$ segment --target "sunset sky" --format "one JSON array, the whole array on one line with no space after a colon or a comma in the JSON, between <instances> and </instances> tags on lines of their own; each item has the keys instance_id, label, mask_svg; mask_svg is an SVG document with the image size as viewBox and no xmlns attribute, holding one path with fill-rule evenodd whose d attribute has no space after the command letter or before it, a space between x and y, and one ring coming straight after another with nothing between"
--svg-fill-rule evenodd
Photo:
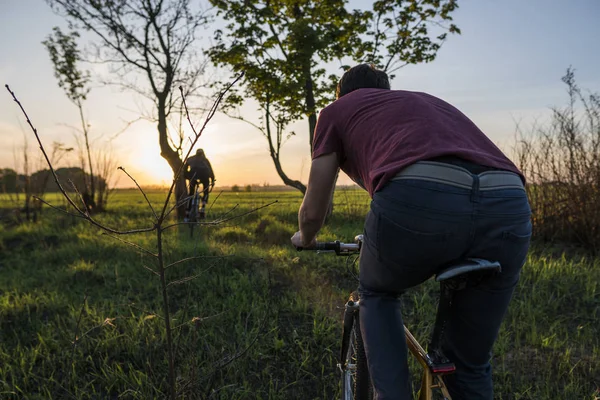
<instances>
[{"instance_id":1,"label":"sunset sky","mask_svg":"<svg viewBox=\"0 0 600 400\"><path fill-rule=\"evenodd\" d=\"M507 150L514 139L516 120L525 128L537 120L543 121L549 114L549 107L565 105L567 98L564 84L560 80L568 66L574 66L579 87L600 92L600 56L598 41L600 37L600 0L461 0L453 21L462 29L462 35L452 35L441 49L434 63L408 66L399 71L392 83L392 88L427 92L448 101L466 113L490 138ZM46 144L58 141L74 146L73 130L65 126L78 124L77 109L67 99L57 84L47 52L41 43L55 25L65 26L64 21L53 13L43 0L0 0L0 83L9 85L21 100ZM214 167L218 185L281 183L268 155L266 141L253 127L217 114L199 141ZM165 184L171 180L171 170L159 154L157 131L153 124L141 120L110 142L120 163L143 184ZM131 93L105 87L94 87L84 108L98 145L105 145L107 139L122 129L127 121L134 120L148 105ZM32 152L36 151L34 138L18 108L3 87L0 96L0 166L22 170L18 156L26 134ZM310 163L306 120L289 127L298 133L283 149L284 168L290 177L306 182ZM352 8L366 8L371 2L357 0L349 2ZM252 119L254 107L250 104L244 111ZM119 186L130 186L129 182L122 176ZM200 32L205 38L212 36L212 30ZM68 160L63 165L76 165L75 160ZM340 183L349 183L348 177L342 177Z\"/></svg>"}]
</instances>

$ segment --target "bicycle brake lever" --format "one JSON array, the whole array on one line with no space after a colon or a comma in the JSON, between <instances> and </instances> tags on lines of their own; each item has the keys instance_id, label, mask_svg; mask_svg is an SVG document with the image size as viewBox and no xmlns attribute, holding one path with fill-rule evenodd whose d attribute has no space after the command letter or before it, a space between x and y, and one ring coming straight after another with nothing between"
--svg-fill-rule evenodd
<instances>
[{"instance_id":1,"label":"bicycle brake lever","mask_svg":"<svg viewBox=\"0 0 600 400\"><path fill-rule=\"evenodd\" d=\"M317 254L326 253L336 253L336 251L334 250L317 250L316 252Z\"/></svg>"}]
</instances>

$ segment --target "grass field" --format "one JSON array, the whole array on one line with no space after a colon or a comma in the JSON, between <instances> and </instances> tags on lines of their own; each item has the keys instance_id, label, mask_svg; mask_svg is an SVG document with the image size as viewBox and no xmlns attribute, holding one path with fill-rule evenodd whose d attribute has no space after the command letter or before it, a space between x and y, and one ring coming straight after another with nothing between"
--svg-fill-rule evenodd
<instances>
[{"instance_id":1,"label":"grass field","mask_svg":"<svg viewBox=\"0 0 600 400\"><path fill-rule=\"evenodd\" d=\"M209 218L237 215L277 200L275 204L219 225L201 227L191 239L187 227L173 228L165 238L167 262L203 255L207 257L179 263L168 269L170 309L174 321L178 388L185 399L339 399L338 374L336 368L343 302L357 283L347 270L347 259L307 252L298 253L289 246L289 238L297 228L296 213L302 197L296 192L223 193L209 211ZM161 399L167 397L168 371L159 280L143 266L152 267L153 260L143 252L107 236L89 224L46 208L39 223L0 224L0 399ZM571 253L568 257L559 250L534 244L494 351L493 362L496 399L600 399L600 261ZM351 189L336 192L335 213L319 239L351 240L360 231L368 203L367 196ZM136 191L120 190L112 197L109 210L97 219L120 229L152 226L152 215L142 197ZM407 325L421 339L431 330L438 287L431 281L405 294L403 305ZM136 234L125 239L152 250L157 246L153 234ZM148 194L153 203L160 204L165 194L154 190ZM0 198L6 221L10 201Z\"/></svg>"}]
</instances>

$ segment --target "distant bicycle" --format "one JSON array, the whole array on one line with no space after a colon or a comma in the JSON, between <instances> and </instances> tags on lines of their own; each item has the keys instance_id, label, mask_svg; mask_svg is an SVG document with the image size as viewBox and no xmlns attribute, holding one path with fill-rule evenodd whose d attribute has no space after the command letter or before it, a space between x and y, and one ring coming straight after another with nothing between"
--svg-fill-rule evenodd
<instances>
[{"instance_id":1,"label":"distant bicycle","mask_svg":"<svg viewBox=\"0 0 600 400\"><path fill-rule=\"evenodd\" d=\"M208 195L214 187L215 182L214 179L209 187L203 187L203 191L199 191L199 181L194 182L190 181L190 185L194 184L194 194L189 200L188 215L187 213L186 222L190 223L188 224L190 231L190 237L193 237L193 235L195 224L206 218L206 207Z\"/></svg>"},{"instance_id":2,"label":"distant bicycle","mask_svg":"<svg viewBox=\"0 0 600 400\"><path fill-rule=\"evenodd\" d=\"M455 371L455 365L444 355L441 347L446 319L452 300L454 292L465 288L467 284L476 284L478 280L489 274L500 272L501 268L499 263L481 259L470 258L458 261L448 266L435 277L436 281L440 282L441 288L440 298L435 319L435 324L427 351L422 347L406 326L404 328L408 350L417 360L423 369L421 385L418 396L418 400L433 400L437 391L443 400L452 400L442 377ZM354 290L345 306L340 356L338 367L341 373L342 400L372 400L374 393L370 378L360 327L359 313L360 301L358 292ZM357 235L354 243L342 243L338 241L317 243L316 247L309 249L321 252L333 252L339 256L357 255L360 251L364 235Z\"/></svg>"}]
</instances>

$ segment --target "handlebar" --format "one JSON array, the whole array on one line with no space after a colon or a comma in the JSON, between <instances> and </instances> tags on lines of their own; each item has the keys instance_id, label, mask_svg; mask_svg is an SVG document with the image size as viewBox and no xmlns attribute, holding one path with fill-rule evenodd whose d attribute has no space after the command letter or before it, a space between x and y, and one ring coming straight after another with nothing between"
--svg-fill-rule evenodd
<instances>
[{"instance_id":1,"label":"handlebar","mask_svg":"<svg viewBox=\"0 0 600 400\"><path fill-rule=\"evenodd\" d=\"M296 247L297 251L309 250L313 251L324 252L335 252L335 254L339 256L344 255L350 255L355 254L360 252L361 247L363 239L363 235L357 235L355 238L355 243L343 243L339 241L325 242L317 242L314 247L308 248Z\"/></svg>"}]
</instances>

